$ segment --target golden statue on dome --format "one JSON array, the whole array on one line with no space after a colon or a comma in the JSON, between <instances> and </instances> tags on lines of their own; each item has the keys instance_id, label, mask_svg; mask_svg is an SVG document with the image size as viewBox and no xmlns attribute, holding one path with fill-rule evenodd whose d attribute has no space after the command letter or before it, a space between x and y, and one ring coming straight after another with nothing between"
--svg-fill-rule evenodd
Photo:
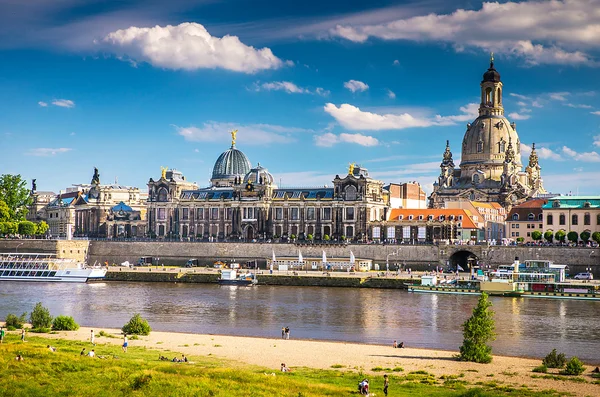
<instances>
[{"instance_id":1,"label":"golden statue on dome","mask_svg":"<svg viewBox=\"0 0 600 397\"><path fill-rule=\"evenodd\" d=\"M353 175L354 173L355 163L350 163L349 166L348 173L349 175Z\"/></svg>"},{"instance_id":2,"label":"golden statue on dome","mask_svg":"<svg viewBox=\"0 0 600 397\"><path fill-rule=\"evenodd\" d=\"M160 169L161 167L161 177L162 179L166 179L166 173L168 169L168 167L162 167L161 165Z\"/></svg>"},{"instance_id":3,"label":"golden statue on dome","mask_svg":"<svg viewBox=\"0 0 600 397\"><path fill-rule=\"evenodd\" d=\"M232 139L232 146L235 146L236 140L236 138L238 130L236 129L237 130L233 130L230 132Z\"/></svg>"}]
</instances>

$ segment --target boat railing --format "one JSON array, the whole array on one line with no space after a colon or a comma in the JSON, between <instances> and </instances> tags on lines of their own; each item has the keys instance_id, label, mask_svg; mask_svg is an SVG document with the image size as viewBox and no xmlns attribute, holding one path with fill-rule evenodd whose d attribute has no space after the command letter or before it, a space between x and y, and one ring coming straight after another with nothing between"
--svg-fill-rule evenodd
<instances>
[{"instance_id":1,"label":"boat railing","mask_svg":"<svg viewBox=\"0 0 600 397\"><path fill-rule=\"evenodd\" d=\"M57 258L53 255L41 254L5 254L0 256L0 269L4 270L8 269L31 270L62 270L69 267L73 267L72 265L74 261L70 259L65 259Z\"/></svg>"}]
</instances>

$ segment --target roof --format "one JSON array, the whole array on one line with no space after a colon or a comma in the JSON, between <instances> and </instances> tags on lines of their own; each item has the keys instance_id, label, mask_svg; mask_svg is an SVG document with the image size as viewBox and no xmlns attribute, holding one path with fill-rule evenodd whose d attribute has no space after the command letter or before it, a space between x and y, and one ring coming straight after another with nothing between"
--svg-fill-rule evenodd
<instances>
[{"instance_id":1,"label":"roof","mask_svg":"<svg viewBox=\"0 0 600 397\"><path fill-rule=\"evenodd\" d=\"M444 220L450 220L452 215L456 221L462 222L462 228L465 229L479 229L478 228L473 219L473 215L470 211L463 209L456 209L453 208L449 209L392 209L390 215L389 221L408 221L408 216L413 215L413 221L418 219L419 216L423 216L423 220L428 220L429 216L432 216L432 221L436 222L440 222ZM463 219L459 220L459 215ZM402 220L398 218L402 216Z\"/></svg>"},{"instance_id":2,"label":"roof","mask_svg":"<svg viewBox=\"0 0 600 397\"><path fill-rule=\"evenodd\" d=\"M514 207L513 208L513 209L520 208L542 208L542 206L548 202L548 199L543 199L538 198L534 199L531 199L520 204Z\"/></svg>"},{"instance_id":3,"label":"roof","mask_svg":"<svg viewBox=\"0 0 600 397\"><path fill-rule=\"evenodd\" d=\"M212 179L228 178L229 177L239 175L243 176L250 172L251 166L250 162L244 153L236 148L233 144L231 148L222 153L216 161L213 168Z\"/></svg>"},{"instance_id":4,"label":"roof","mask_svg":"<svg viewBox=\"0 0 600 397\"><path fill-rule=\"evenodd\" d=\"M123 201L120 201L120 203L110 209L114 212L124 211L122 212L132 212L133 210L130 206L126 205Z\"/></svg>"},{"instance_id":5,"label":"roof","mask_svg":"<svg viewBox=\"0 0 600 397\"><path fill-rule=\"evenodd\" d=\"M557 197L550 198L546 204L542 207L543 209L564 208L566 209L571 208L600 208L600 196L555 196ZM560 206L556 206L555 202L558 202Z\"/></svg>"}]
</instances>

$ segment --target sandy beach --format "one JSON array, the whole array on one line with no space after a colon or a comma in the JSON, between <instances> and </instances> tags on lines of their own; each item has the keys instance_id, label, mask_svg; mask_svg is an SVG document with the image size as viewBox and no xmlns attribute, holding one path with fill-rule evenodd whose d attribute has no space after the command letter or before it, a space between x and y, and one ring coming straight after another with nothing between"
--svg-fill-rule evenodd
<instances>
[{"instance_id":1,"label":"sandy beach","mask_svg":"<svg viewBox=\"0 0 600 397\"><path fill-rule=\"evenodd\" d=\"M190 357L210 355L239 363L261 366L277 372L282 362L292 368L305 367L321 369L330 369L335 365L344 366L336 370L361 370L374 376L382 376L384 372L370 370L376 367L388 368L401 367L405 370L397 374L405 374L411 371L424 370L437 376L465 374L463 379L470 383L494 381L503 385L519 387L524 384L535 390L551 389L571 393L575 396L600 396L600 385L590 383L596 379L590 377L591 366L587 366L586 371L582 376L588 383L578 383L567 380L560 380L532 378L533 373L532 369L541 364L541 360L500 356L494 356L492 364L480 364L455 361L453 356L458 352L410 348L394 349L391 340L389 346L373 345L327 341L293 340L293 329L289 340L274 338L266 338L158 332L153 331L150 335L129 341L130 348L141 347L156 349L158 354L164 350L183 353ZM50 338L58 338L82 341L82 346L90 345L90 327L82 327L78 331L62 332L42 336ZM117 338L99 337L100 328L95 328L97 350L101 351L101 344L122 344L122 332L117 329L102 329Z\"/></svg>"}]
</instances>

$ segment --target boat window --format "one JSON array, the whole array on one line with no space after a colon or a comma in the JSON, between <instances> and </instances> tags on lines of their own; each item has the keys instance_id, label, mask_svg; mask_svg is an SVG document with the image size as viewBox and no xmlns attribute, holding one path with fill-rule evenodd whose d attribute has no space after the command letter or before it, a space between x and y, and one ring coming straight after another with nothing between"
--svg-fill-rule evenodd
<instances>
[{"instance_id":1,"label":"boat window","mask_svg":"<svg viewBox=\"0 0 600 397\"><path fill-rule=\"evenodd\" d=\"M55 277L56 273L56 271L51 271L49 275L49 277Z\"/></svg>"},{"instance_id":2,"label":"boat window","mask_svg":"<svg viewBox=\"0 0 600 397\"><path fill-rule=\"evenodd\" d=\"M42 277L47 277L49 273L48 271L44 271L41 276Z\"/></svg>"},{"instance_id":3,"label":"boat window","mask_svg":"<svg viewBox=\"0 0 600 397\"><path fill-rule=\"evenodd\" d=\"M11 271L9 275L10 276L15 276L16 272L15 271Z\"/></svg>"}]
</instances>

